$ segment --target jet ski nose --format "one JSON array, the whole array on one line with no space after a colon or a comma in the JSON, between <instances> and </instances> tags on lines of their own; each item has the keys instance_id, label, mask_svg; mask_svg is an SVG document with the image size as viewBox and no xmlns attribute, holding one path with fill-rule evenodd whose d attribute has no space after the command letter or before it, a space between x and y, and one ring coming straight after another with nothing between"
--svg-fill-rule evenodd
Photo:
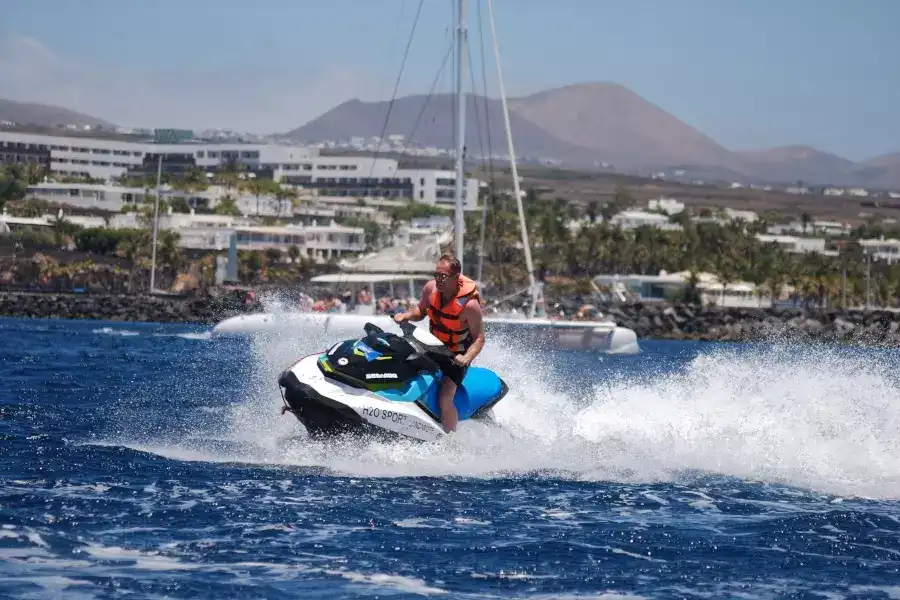
<instances>
[{"instance_id":1,"label":"jet ski nose","mask_svg":"<svg viewBox=\"0 0 900 600\"><path fill-rule=\"evenodd\" d=\"M278 385L283 388L288 387L289 376L293 375L290 370L285 370L279 375L278 380Z\"/></svg>"}]
</instances>

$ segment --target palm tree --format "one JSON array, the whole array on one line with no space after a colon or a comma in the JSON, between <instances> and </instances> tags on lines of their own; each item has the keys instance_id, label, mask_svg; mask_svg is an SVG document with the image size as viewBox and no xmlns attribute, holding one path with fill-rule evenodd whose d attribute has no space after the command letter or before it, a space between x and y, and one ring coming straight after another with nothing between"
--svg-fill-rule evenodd
<instances>
[{"instance_id":1,"label":"palm tree","mask_svg":"<svg viewBox=\"0 0 900 600\"><path fill-rule=\"evenodd\" d=\"M213 213L221 215L239 216L240 212L237 206L236 200L231 195L226 195L220 199L215 208Z\"/></svg>"},{"instance_id":2,"label":"palm tree","mask_svg":"<svg viewBox=\"0 0 900 600\"><path fill-rule=\"evenodd\" d=\"M61 209L58 214L51 220L51 228L53 232L54 241L57 246L63 246L65 243L67 238L69 238L82 228L65 219Z\"/></svg>"},{"instance_id":3,"label":"palm tree","mask_svg":"<svg viewBox=\"0 0 900 600\"><path fill-rule=\"evenodd\" d=\"M182 184L185 190L189 192L205 190L209 187L209 181L204 171L196 167L194 167L186 172L182 180Z\"/></svg>"},{"instance_id":4,"label":"palm tree","mask_svg":"<svg viewBox=\"0 0 900 600\"><path fill-rule=\"evenodd\" d=\"M803 234L806 235L808 227L812 220L810 214L804 211L801 215L801 219Z\"/></svg>"},{"instance_id":5,"label":"palm tree","mask_svg":"<svg viewBox=\"0 0 900 600\"><path fill-rule=\"evenodd\" d=\"M239 269L241 281L246 281L253 283L260 281L263 271L267 265L265 257L261 252L255 250L242 253L239 257Z\"/></svg>"},{"instance_id":6,"label":"palm tree","mask_svg":"<svg viewBox=\"0 0 900 600\"><path fill-rule=\"evenodd\" d=\"M164 230L159 232L157 255L157 259L162 268L163 274L167 274L172 281L176 279L179 268L182 262L180 251L178 244L180 237L178 233L168 230Z\"/></svg>"},{"instance_id":7,"label":"palm tree","mask_svg":"<svg viewBox=\"0 0 900 600\"><path fill-rule=\"evenodd\" d=\"M278 263L282 261L283 256L282 251L278 248L273 247L265 249L265 254L267 261L267 265L273 265Z\"/></svg>"},{"instance_id":8,"label":"palm tree","mask_svg":"<svg viewBox=\"0 0 900 600\"><path fill-rule=\"evenodd\" d=\"M15 164L10 164L4 166L0 165L0 206L9 201L15 201L23 199L26 195L28 183L27 174L25 170L21 165Z\"/></svg>"},{"instance_id":9,"label":"palm tree","mask_svg":"<svg viewBox=\"0 0 900 600\"><path fill-rule=\"evenodd\" d=\"M284 203L287 201L292 208L297 198L297 193L295 189L283 187L277 183L274 187L274 194L277 205L277 210L279 217L284 211Z\"/></svg>"},{"instance_id":10,"label":"palm tree","mask_svg":"<svg viewBox=\"0 0 900 600\"><path fill-rule=\"evenodd\" d=\"M246 167L242 164L232 159L220 167L214 178L217 183L226 187L226 192L229 196L233 190L241 191L243 184L242 174L246 171Z\"/></svg>"},{"instance_id":11,"label":"palm tree","mask_svg":"<svg viewBox=\"0 0 900 600\"><path fill-rule=\"evenodd\" d=\"M25 168L25 178L29 185L35 185L41 182L45 177L46 171L41 164L32 162L27 164Z\"/></svg>"},{"instance_id":12,"label":"palm tree","mask_svg":"<svg viewBox=\"0 0 900 600\"><path fill-rule=\"evenodd\" d=\"M250 193L256 197L256 216L259 216L260 206L260 197L268 192L270 188L267 182L268 180L262 180L254 177L247 185L247 188Z\"/></svg>"},{"instance_id":13,"label":"palm tree","mask_svg":"<svg viewBox=\"0 0 900 600\"><path fill-rule=\"evenodd\" d=\"M142 257L146 252L150 245L151 239L148 230L133 230L130 235L123 237L118 245L118 250L131 264L131 269L129 273L129 287L133 293L141 286L136 285L135 277L138 273Z\"/></svg>"}]
</instances>

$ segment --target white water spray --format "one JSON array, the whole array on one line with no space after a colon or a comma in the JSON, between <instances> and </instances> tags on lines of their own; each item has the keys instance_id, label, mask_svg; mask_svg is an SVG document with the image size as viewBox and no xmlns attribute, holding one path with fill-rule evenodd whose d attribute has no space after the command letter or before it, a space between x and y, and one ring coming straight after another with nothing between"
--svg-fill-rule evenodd
<instances>
[{"instance_id":1,"label":"white water spray","mask_svg":"<svg viewBox=\"0 0 900 600\"><path fill-rule=\"evenodd\" d=\"M896 354L856 352L832 348L736 347L708 345L703 353L675 372L639 377L616 376L614 360L597 355L594 389L578 389L553 371L541 352L523 352L521 346L491 339L477 363L495 370L510 384L510 394L493 409L499 428L472 422L462 423L456 435L436 443L400 442L359 442L340 444L310 441L292 414L278 415L281 402L276 381L278 374L301 356L325 349L337 339L323 332L284 332L253 335L254 377L245 390L246 400L234 406L226 418L228 440L247 444L247 454L190 453L191 459L227 460L320 467L336 473L357 476L492 476L543 473L583 480L641 482L670 481L701 472L794 485L835 494L900 499L900 379L896 374ZM184 459L174 447L155 452ZM648 361L651 357L621 359Z\"/></svg>"}]
</instances>

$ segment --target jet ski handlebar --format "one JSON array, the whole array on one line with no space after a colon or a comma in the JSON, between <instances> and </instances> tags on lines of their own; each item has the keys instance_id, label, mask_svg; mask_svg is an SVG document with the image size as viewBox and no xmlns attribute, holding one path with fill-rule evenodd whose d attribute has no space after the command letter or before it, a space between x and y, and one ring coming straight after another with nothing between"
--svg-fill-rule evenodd
<instances>
[{"instance_id":1,"label":"jet ski handlebar","mask_svg":"<svg viewBox=\"0 0 900 600\"><path fill-rule=\"evenodd\" d=\"M453 357L454 353L448 348L442 344L437 346L428 345L417 339L414 335L416 326L409 322L404 322L399 324L406 340L410 343L418 350L427 355L437 355L447 357Z\"/></svg>"},{"instance_id":2,"label":"jet ski handlebar","mask_svg":"<svg viewBox=\"0 0 900 600\"><path fill-rule=\"evenodd\" d=\"M403 339L408 343L416 350L415 354L409 357L414 362L420 361L419 357L425 358L430 362L429 356L440 356L450 358L454 357L454 353L448 348L442 344L434 346L424 343L415 337L416 326L407 321L398 324L403 334ZM367 335L371 335L376 334L381 335L385 333L381 328L372 323L366 323L364 329ZM437 369L437 364L433 366Z\"/></svg>"}]
</instances>

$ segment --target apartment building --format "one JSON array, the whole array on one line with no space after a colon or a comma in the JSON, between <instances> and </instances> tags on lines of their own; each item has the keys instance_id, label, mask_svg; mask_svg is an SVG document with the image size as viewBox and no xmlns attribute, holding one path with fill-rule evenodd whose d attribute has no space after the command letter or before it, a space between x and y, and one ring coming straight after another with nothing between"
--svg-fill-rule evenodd
<instances>
[{"instance_id":1,"label":"apartment building","mask_svg":"<svg viewBox=\"0 0 900 600\"><path fill-rule=\"evenodd\" d=\"M0 130L0 163L38 162L58 175L88 176L109 182L114 178L126 174L156 175L161 156L164 172L176 175L195 169L210 173L230 164L240 164L245 176L271 178L321 197L406 201L413 200L426 204L453 206L455 194L455 173L451 171L419 169L400 169L398 161L388 158L352 156L321 156L317 148L276 144L199 142L159 143L148 141L49 135ZM478 209L478 195L483 182L470 178L464 185L464 209Z\"/></svg>"}]
</instances>

